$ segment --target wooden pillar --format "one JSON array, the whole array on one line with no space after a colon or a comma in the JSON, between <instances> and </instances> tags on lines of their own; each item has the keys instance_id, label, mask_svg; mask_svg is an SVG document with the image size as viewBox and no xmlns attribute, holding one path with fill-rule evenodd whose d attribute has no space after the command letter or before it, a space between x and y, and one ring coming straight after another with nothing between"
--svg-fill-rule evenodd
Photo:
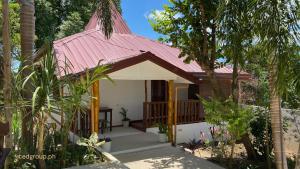
<instances>
[{"instance_id":1,"label":"wooden pillar","mask_svg":"<svg viewBox=\"0 0 300 169\"><path fill-rule=\"evenodd\" d=\"M64 126L64 113L61 109L61 118L60 122L61 124L60 123L61 127L61 131L64 131L62 130ZM64 87L62 86L61 85L60 90L61 97L64 97Z\"/></svg>"},{"instance_id":2,"label":"wooden pillar","mask_svg":"<svg viewBox=\"0 0 300 169\"><path fill-rule=\"evenodd\" d=\"M148 102L148 90L147 87L148 89L147 84L147 80L145 80L145 102Z\"/></svg>"},{"instance_id":3,"label":"wooden pillar","mask_svg":"<svg viewBox=\"0 0 300 169\"><path fill-rule=\"evenodd\" d=\"M177 109L178 109L177 107L177 103L178 99L177 101L178 95L178 90L177 86L175 90L175 94L174 109L174 137L172 141L172 145L175 146L176 146L177 129L177 112L178 114Z\"/></svg>"},{"instance_id":4,"label":"wooden pillar","mask_svg":"<svg viewBox=\"0 0 300 169\"><path fill-rule=\"evenodd\" d=\"M169 80L168 85L168 141L171 142L172 142L173 136L173 127L172 129L173 123L173 115L174 111L173 102L174 93L173 95L174 89L174 82L173 80Z\"/></svg>"},{"instance_id":5,"label":"wooden pillar","mask_svg":"<svg viewBox=\"0 0 300 169\"><path fill-rule=\"evenodd\" d=\"M100 102L100 91L99 86L100 88L100 84L99 80L95 82L94 82L92 86L92 96L91 113L91 131L94 132L98 133L99 127L99 118Z\"/></svg>"}]
</instances>

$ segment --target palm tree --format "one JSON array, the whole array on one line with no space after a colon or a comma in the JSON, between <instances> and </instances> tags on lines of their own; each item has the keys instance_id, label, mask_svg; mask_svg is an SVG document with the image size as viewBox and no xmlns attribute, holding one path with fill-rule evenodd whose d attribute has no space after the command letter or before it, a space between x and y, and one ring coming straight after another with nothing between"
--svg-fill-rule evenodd
<instances>
[{"instance_id":1,"label":"palm tree","mask_svg":"<svg viewBox=\"0 0 300 169\"><path fill-rule=\"evenodd\" d=\"M220 1L218 8L218 13L217 20L219 31L218 38L220 42L223 53L230 62L232 63L233 67L231 91L233 101L238 105L239 94L238 89L239 91L238 81L239 67L243 67L245 63L246 51L247 47L249 46L253 36L251 29L251 20L249 1L243 0L244 1L236 0L232 0L228 1ZM255 152L248 134L246 134L241 138L247 152L248 158L254 160L255 158Z\"/></svg>"},{"instance_id":2,"label":"palm tree","mask_svg":"<svg viewBox=\"0 0 300 169\"><path fill-rule=\"evenodd\" d=\"M3 44L3 84L4 82L3 88L4 108L6 119L9 123L9 129L11 129L12 115L12 111L11 106L12 108L11 98L12 94L11 85L11 52L10 40L9 31L9 13L8 0L3 0L2 2L3 22L2 32ZM11 135L9 134L7 139L6 140L6 147L10 147L11 145L11 141L10 137Z\"/></svg>"},{"instance_id":3,"label":"palm tree","mask_svg":"<svg viewBox=\"0 0 300 169\"><path fill-rule=\"evenodd\" d=\"M24 67L32 65L33 61L34 44L35 30L35 16L34 18L35 11L34 4L34 0L19 0L20 5L21 7L20 18L21 40L21 58L22 60L21 67ZM30 125L32 124L32 118L30 114L30 110L27 109L22 111L22 137L25 145L31 150L33 149L33 135L30 129ZM26 88L22 91L22 95L25 99L29 99L32 97L32 93L31 86L29 84L24 87ZM23 71L22 77L25 78L30 75L30 71L26 69L27 70Z\"/></svg>"},{"instance_id":4,"label":"palm tree","mask_svg":"<svg viewBox=\"0 0 300 169\"><path fill-rule=\"evenodd\" d=\"M97 15L98 19L101 24L103 29L102 30L107 39L108 38L111 36L111 35L113 31L113 23L114 25L112 18L112 12L111 8L117 8L117 9L121 14L121 0L100 0L97 9Z\"/></svg>"},{"instance_id":5,"label":"palm tree","mask_svg":"<svg viewBox=\"0 0 300 169\"><path fill-rule=\"evenodd\" d=\"M299 33L297 31L299 28L297 14L298 6L298 2L283 0L259 0L255 2L254 10L255 26L255 30L258 36L259 42L261 44L268 55L269 82L270 98L270 111L271 119L272 135L276 165L276 169L287 169L287 163L285 155L285 150L283 138L281 107L280 103L281 101L280 97L286 89L288 85L287 77L289 72L287 71L289 66L290 57L293 56L293 52L290 48L291 44L297 44L296 39Z\"/></svg>"}]
</instances>

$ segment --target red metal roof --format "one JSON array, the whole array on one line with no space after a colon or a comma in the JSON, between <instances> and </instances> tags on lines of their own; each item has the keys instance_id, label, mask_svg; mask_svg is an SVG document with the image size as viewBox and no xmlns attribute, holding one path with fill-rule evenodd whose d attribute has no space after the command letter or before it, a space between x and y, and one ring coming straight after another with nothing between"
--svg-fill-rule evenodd
<instances>
[{"instance_id":1,"label":"red metal roof","mask_svg":"<svg viewBox=\"0 0 300 169\"><path fill-rule=\"evenodd\" d=\"M182 58L178 58L180 50L167 45L138 35L132 34L130 30L121 16L115 9L113 18L114 24L114 32L110 39L106 39L101 30L101 28L98 24L96 14L94 14L86 27L84 32L78 33L54 42L54 49L55 55L58 61L59 67L65 67L65 62L73 67L69 71L69 73L78 73L88 69L94 68L101 59L103 64L111 63L111 64L134 57L138 57L145 52L149 52L167 62L186 72L197 73L204 73L200 66L195 61L188 64L184 63ZM216 73L225 74L233 73L231 68L224 67L216 70ZM60 71L60 76L65 76L64 72Z\"/></svg>"},{"instance_id":2,"label":"red metal roof","mask_svg":"<svg viewBox=\"0 0 300 169\"><path fill-rule=\"evenodd\" d=\"M121 15L118 11L114 5L112 5L112 13L113 31L114 33L129 34L131 34L131 31L126 23L123 19ZM85 28L85 30L89 30L94 29L101 30L102 28L101 24L99 24L97 17L97 13L95 12L89 21Z\"/></svg>"}]
</instances>

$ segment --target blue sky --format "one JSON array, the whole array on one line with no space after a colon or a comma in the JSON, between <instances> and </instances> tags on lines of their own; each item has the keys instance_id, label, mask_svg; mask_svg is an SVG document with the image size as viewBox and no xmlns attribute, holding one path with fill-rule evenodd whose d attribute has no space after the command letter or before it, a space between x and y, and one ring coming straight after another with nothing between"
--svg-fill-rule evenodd
<instances>
[{"instance_id":1,"label":"blue sky","mask_svg":"<svg viewBox=\"0 0 300 169\"><path fill-rule=\"evenodd\" d=\"M122 8L123 14L122 12L123 17L126 21L130 28L132 32L136 33L136 34L144 36L155 40L159 37L158 33L154 32L147 19L147 16L154 10L162 10L164 4L168 4L168 0L122 0Z\"/></svg>"}]
</instances>

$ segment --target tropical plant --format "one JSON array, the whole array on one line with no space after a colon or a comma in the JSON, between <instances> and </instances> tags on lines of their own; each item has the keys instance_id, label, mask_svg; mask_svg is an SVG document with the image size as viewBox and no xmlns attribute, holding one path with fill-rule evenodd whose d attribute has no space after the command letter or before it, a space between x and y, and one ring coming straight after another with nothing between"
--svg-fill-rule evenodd
<instances>
[{"instance_id":1,"label":"tropical plant","mask_svg":"<svg viewBox=\"0 0 300 169\"><path fill-rule=\"evenodd\" d=\"M250 128L250 121L252 117L252 109L245 107L240 106L233 101L232 98L230 98L224 102L216 100L209 100L201 99L206 113L206 119L209 123L217 126L221 132L222 135L220 140L217 140L221 142L221 148L223 155L227 155L226 154L224 147L227 143L231 145L230 159L229 164L229 168L233 167L232 166L232 161L234 150L235 145L237 140L240 140L245 133L247 133Z\"/></svg>"},{"instance_id":2,"label":"tropical plant","mask_svg":"<svg viewBox=\"0 0 300 169\"><path fill-rule=\"evenodd\" d=\"M239 71L244 65L246 60L246 56L248 47L252 44L253 34L251 30L253 26L252 27L251 12L250 7L251 2L246 0L242 1L236 0L232 0L228 1L220 1L220 3L217 10L218 10L217 22L218 24L218 38L222 54L226 57L226 62L231 62L233 66L232 79L232 97L234 102L238 103L238 77Z\"/></svg>"},{"instance_id":3,"label":"tropical plant","mask_svg":"<svg viewBox=\"0 0 300 169\"><path fill-rule=\"evenodd\" d=\"M43 155L44 148L45 128L46 123L48 118L53 110L58 111L59 107L57 107L59 99L54 97L54 92L59 86L59 82L56 76L56 63L53 56L49 53L40 61L34 64L29 67L25 67L22 71L24 71L29 68L31 73L25 80L24 78L23 87L30 83L31 88L35 90L32 97L29 101L31 105L32 116L36 122L35 124L38 129L37 132L37 155ZM46 168L45 160L39 159L40 168Z\"/></svg>"},{"instance_id":4,"label":"tropical plant","mask_svg":"<svg viewBox=\"0 0 300 169\"><path fill-rule=\"evenodd\" d=\"M35 27L35 17L34 0L21 0L17 2L19 2L21 7L20 10L20 21L21 43L21 58L20 56L21 63L21 67L23 67L32 66L33 62L34 45ZM29 150L33 150L33 134L31 129L34 127L30 126L34 123L32 121L33 119L31 115L30 110L31 109L26 109L22 110L22 139L24 143ZM33 90L28 82L24 87L24 90L22 90L22 95L25 99L26 100L30 100L32 97ZM31 73L29 69L25 69L27 70L22 71L22 77L24 78L28 77Z\"/></svg>"},{"instance_id":5,"label":"tropical plant","mask_svg":"<svg viewBox=\"0 0 300 169\"><path fill-rule=\"evenodd\" d=\"M101 65L100 61L97 66L92 70L86 70L80 78L74 78L68 71L72 68L66 64L65 68L61 68L67 76L62 79L60 85L64 90L66 89L68 94L63 96L59 104L61 108L61 112L55 112L61 115L62 119L62 137L63 149L67 146L69 134L73 122L76 124L75 117L79 114L83 114L88 113L87 108L88 110L89 100L94 99L90 97L83 97L84 95L89 94L90 89L93 84L103 78L113 81L105 74L109 69L109 65ZM66 156L65 151L62 151L62 156Z\"/></svg>"},{"instance_id":6,"label":"tropical plant","mask_svg":"<svg viewBox=\"0 0 300 169\"><path fill-rule=\"evenodd\" d=\"M120 112L119 112L123 117L122 121L129 121L130 120L127 116L128 110L123 107L122 107Z\"/></svg>"},{"instance_id":7,"label":"tropical plant","mask_svg":"<svg viewBox=\"0 0 300 169\"><path fill-rule=\"evenodd\" d=\"M100 156L102 162L103 160L102 154L98 151L96 151L96 147L97 148L105 144L105 141L98 142L98 134L94 132L94 134L93 132L89 138L90 139L84 138L80 138L77 142L78 145L87 147L87 152L85 156L84 157L85 160L90 161L94 161Z\"/></svg>"},{"instance_id":8,"label":"tropical plant","mask_svg":"<svg viewBox=\"0 0 300 169\"><path fill-rule=\"evenodd\" d=\"M263 161L267 161L267 163L270 169L272 167L271 163L271 159L273 158L272 152L273 148L272 139L272 134L271 123L269 114L269 110L267 108L257 107L255 107L253 113L253 118L251 119L250 126L250 133L252 134L253 138L252 140L254 149L256 153L257 159Z\"/></svg>"},{"instance_id":9,"label":"tropical plant","mask_svg":"<svg viewBox=\"0 0 300 169\"><path fill-rule=\"evenodd\" d=\"M290 72L285 70L289 69L290 62L294 56L294 46L297 46L297 39L299 36L299 24L298 20L299 2L289 1L283 0L279 1L275 0L260 0L255 2L253 17L254 15L254 30L259 40L258 43L262 45L268 60L269 89L270 91L270 111L273 141L276 166L277 169L287 169L287 163L285 155L285 150L283 138L282 119L281 111L280 96L287 90L288 84L287 78Z\"/></svg>"},{"instance_id":10,"label":"tropical plant","mask_svg":"<svg viewBox=\"0 0 300 169\"><path fill-rule=\"evenodd\" d=\"M168 128L166 127L168 126L162 123L159 123L158 125L159 133L162 134L167 134Z\"/></svg>"}]
</instances>

